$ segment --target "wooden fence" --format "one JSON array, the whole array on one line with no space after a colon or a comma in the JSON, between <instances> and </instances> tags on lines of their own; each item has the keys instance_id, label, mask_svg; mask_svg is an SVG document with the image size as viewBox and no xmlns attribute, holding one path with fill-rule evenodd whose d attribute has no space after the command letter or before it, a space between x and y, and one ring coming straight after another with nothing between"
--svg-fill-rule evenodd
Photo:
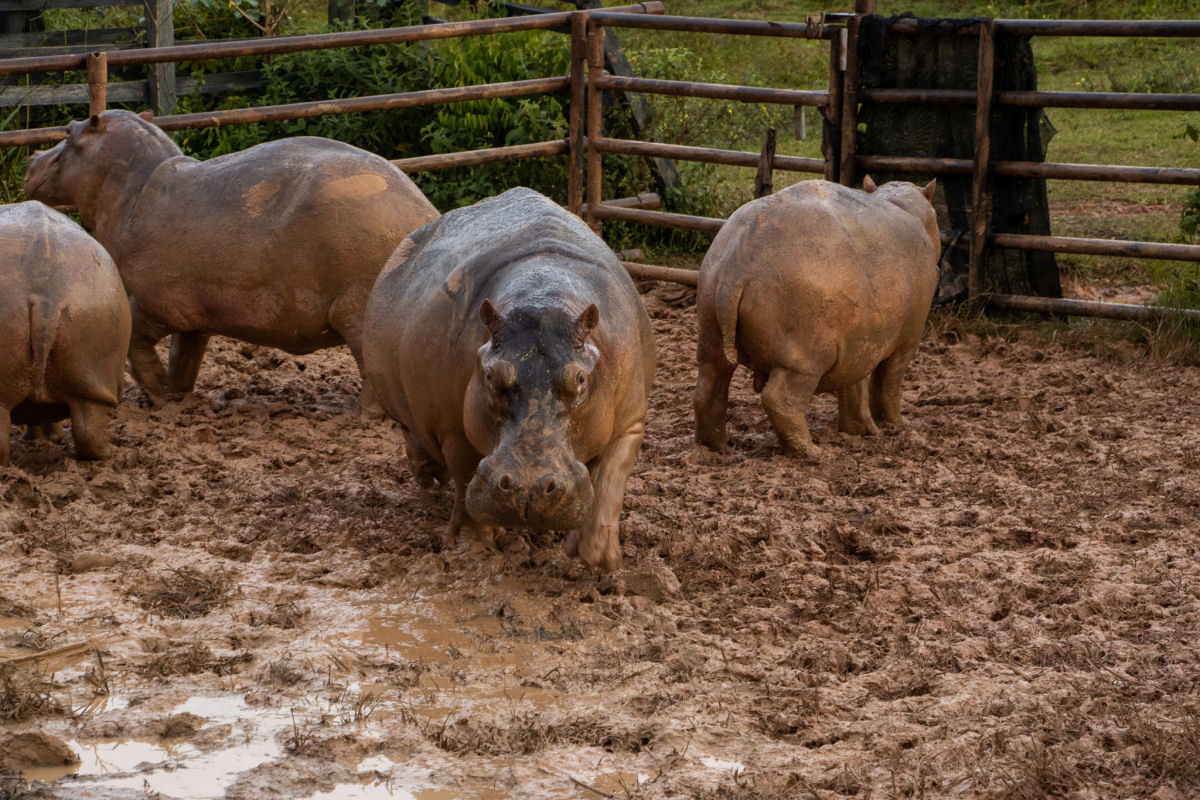
<instances>
[{"instance_id":1,"label":"wooden fence","mask_svg":"<svg viewBox=\"0 0 1200 800\"><path fill-rule=\"evenodd\" d=\"M194 44L102 54L67 54L0 60L0 76L88 68L91 113L107 105L107 69L117 66L285 53L327 48L407 42L570 26L572 47L570 75L512 82L159 117L154 121L167 131L532 94L570 92L569 135L564 139L462 153L438 154L394 161L404 170L417 171L527 158L565 155L569 160L568 207L599 231L602 220L619 220L708 231L718 230L725 220L653 211L641 200L607 200L600 195L604 153L700 161L812 173L848 184L857 183L862 170L887 169L932 174L970 174L973 196L968 289L971 302L1005 308L1142 320L1172 311L1152 307L988 294L983 282L982 254L987 247L1200 261L1200 245L1189 245L990 233L988 176L1011 175L1053 179L1133 181L1200 186L1200 169L990 161L989 115L992 104L1047 107L1200 109L1200 95L1174 94L993 91L995 32L1065 36L1159 36L1200 37L1200 21L1107 21L987 20L947 28L944 34L979 37L977 90L864 89L860 85L857 36L865 14L873 10L874 0L857 0L856 13L811 15L803 24L663 16L663 3L653 0L631 6L375 30ZM682 146L604 137L600 100L604 90L691 96L820 108L841 142L824 139L822 159ZM613 27L692 31L806 39L828 46L829 82L826 89L809 91L646 79L604 74L604 36ZM855 150L859 101L975 105L976 126L974 158L961 160L857 155ZM55 142L65 137L65 126L0 132L0 146L33 145ZM695 272L627 263L632 274L695 284ZM900 29L913 23L901 19L893 24ZM1186 314L1200 320L1200 310Z\"/></svg>"}]
</instances>

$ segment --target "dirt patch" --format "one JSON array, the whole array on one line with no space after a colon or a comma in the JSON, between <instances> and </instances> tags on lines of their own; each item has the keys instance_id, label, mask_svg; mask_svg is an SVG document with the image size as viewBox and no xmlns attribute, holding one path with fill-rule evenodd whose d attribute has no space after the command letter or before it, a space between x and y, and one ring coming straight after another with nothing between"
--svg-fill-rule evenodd
<instances>
[{"instance_id":1,"label":"dirt patch","mask_svg":"<svg viewBox=\"0 0 1200 800\"><path fill-rule=\"evenodd\" d=\"M451 496L422 494L405 468L392 425L355 418L356 369L343 349L300 358L222 340L213 342L195 394L157 411L140 406L132 388L115 417L115 458L87 464L63 457L69 443L15 440L12 465L0 473L0 660L23 659L4 674L4 735L40 732L67 742L83 763L25 775L43 780L41 797L132 797L148 788L164 797L299 798L396 796L480 798L1085 797L1188 797L1200 790L1200 440L1200 372L1144 362L1114 364L1058 343L981 337L952 324L934 326L903 391L908 428L867 439L838 434L833 399L819 398L809 419L821 460L802 463L782 456L746 374L735 377L730 406L730 454L714 454L693 445L694 319L689 293L662 286L646 295L661 353L646 441L625 501L625 570L604 576L562 556L558 534L512 532L491 552L468 543L442 549Z\"/></svg>"}]
</instances>

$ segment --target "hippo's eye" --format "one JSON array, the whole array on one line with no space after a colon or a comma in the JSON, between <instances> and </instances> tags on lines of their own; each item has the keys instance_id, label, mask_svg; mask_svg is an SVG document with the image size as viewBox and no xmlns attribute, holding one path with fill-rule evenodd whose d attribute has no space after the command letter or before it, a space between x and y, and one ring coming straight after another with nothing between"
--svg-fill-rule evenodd
<instances>
[{"instance_id":1,"label":"hippo's eye","mask_svg":"<svg viewBox=\"0 0 1200 800\"><path fill-rule=\"evenodd\" d=\"M490 384L492 381L493 374L491 369L487 369L485 372L485 380Z\"/></svg>"}]
</instances>

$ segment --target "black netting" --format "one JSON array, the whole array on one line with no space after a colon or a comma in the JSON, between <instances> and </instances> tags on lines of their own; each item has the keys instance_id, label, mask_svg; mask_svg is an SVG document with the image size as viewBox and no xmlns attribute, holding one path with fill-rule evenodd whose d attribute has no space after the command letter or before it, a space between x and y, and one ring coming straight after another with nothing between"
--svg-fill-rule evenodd
<instances>
[{"instance_id":1,"label":"black netting","mask_svg":"<svg viewBox=\"0 0 1200 800\"><path fill-rule=\"evenodd\" d=\"M911 33L891 30L894 19L871 15L864 19L860 39L863 88L976 89L978 37L952 34L956 28L979 22L971 19L917 19L918 31ZM975 134L974 105L878 104L863 102L859 111L858 154L972 159ZM993 201L991 231L996 233L1050 234L1045 180L992 176L990 182ZM987 248L985 255L986 288L992 292L1062 296L1054 254ZM1040 108L993 106L991 117L992 161L1045 161L1045 147L1054 130ZM996 34L995 91L1037 89L1036 72L1028 37ZM939 176L947 217L953 236L970 230L971 176ZM965 297L968 256L964 238L963 246L947 246L937 300L942 302ZM878 182L897 179L920 181L930 176L876 173L872 177Z\"/></svg>"}]
</instances>

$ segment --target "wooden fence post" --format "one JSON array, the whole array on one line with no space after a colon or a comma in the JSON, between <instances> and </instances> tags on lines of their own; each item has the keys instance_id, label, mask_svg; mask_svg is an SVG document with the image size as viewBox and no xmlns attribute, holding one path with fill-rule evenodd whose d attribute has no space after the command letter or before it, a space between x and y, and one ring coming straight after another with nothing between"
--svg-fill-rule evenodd
<instances>
[{"instance_id":1,"label":"wooden fence post","mask_svg":"<svg viewBox=\"0 0 1200 800\"><path fill-rule=\"evenodd\" d=\"M842 92L844 80L846 41L846 30L842 27L830 41L829 93L826 106L822 110L824 121L822 128L822 154L825 162L824 179L833 182L837 182L840 168L841 111L842 107Z\"/></svg>"},{"instance_id":2,"label":"wooden fence post","mask_svg":"<svg viewBox=\"0 0 1200 800\"><path fill-rule=\"evenodd\" d=\"M845 50L846 67L843 80L841 126L841 143L839 181L844 185L856 185L858 178L855 161L857 144L858 89L861 78L861 66L859 56L859 38L862 16L858 15L848 20Z\"/></svg>"},{"instance_id":3,"label":"wooden fence post","mask_svg":"<svg viewBox=\"0 0 1200 800\"><path fill-rule=\"evenodd\" d=\"M569 211L577 215L582 214L584 163L586 149L583 126L584 110L586 103L587 20L585 12L577 11L571 14L571 41L570 98L568 144L568 177L567 206Z\"/></svg>"},{"instance_id":4,"label":"wooden fence post","mask_svg":"<svg viewBox=\"0 0 1200 800\"><path fill-rule=\"evenodd\" d=\"M174 109L176 98L176 63L148 65L147 96L148 102L155 115L168 115ZM148 42L149 47L165 47L174 45L173 0L144 0Z\"/></svg>"},{"instance_id":5,"label":"wooden fence post","mask_svg":"<svg viewBox=\"0 0 1200 800\"><path fill-rule=\"evenodd\" d=\"M587 223L597 234L601 234L601 221L594 215L602 200L602 154L595 144L602 137L602 125L603 91L596 82L603 75L604 59L604 27L597 25L592 25L589 19L588 47L587 51L588 69L587 118L587 184L588 206L586 216Z\"/></svg>"},{"instance_id":6,"label":"wooden fence post","mask_svg":"<svg viewBox=\"0 0 1200 800\"><path fill-rule=\"evenodd\" d=\"M968 270L968 302L977 307L984 301L985 280L983 259L991 212L992 198L988 186L991 150L990 131L990 117L994 83L994 46L995 20L988 20L980 23L977 65L977 94L976 103L974 157L972 182L971 229Z\"/></svg>"},{"instance_id":7,"label":"wooden fence post","mask_svg":"<svg viewBox=\"0 0 1200 800\"><path fill-rule=\"evenodd\" d=\"M767 132L760 155L755 182L754 195L756 199L771 194L773 190L773 164L776 148L776 132L775 128L769 128Z\"/></svg>"},{"instance_id":8,"label":"wooden fence post","mask_svg":"<svg viewBox=\"0 0 1200 800\"><path fill-rule=\"evenodd\" d=\"M90 53L87 57L86 69L89 98L89 116L98 115L106 109L107 71L107 54L102 51Z\"/></svg>"}]
</instances>

